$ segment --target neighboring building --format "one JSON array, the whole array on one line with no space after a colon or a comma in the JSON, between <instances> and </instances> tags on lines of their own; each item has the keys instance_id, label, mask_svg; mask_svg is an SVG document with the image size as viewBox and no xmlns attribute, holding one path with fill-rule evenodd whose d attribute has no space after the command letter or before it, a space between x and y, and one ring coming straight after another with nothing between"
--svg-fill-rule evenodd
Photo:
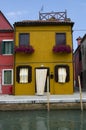
<instances>
[{"instance_id":1,"label":"neighboring building","mask_svg":"<svg viewBox=\"0 0 86 130\"><path fill-rule=\"evenodd\" d=\"M13 56L13 46L14 42L13 44L14 38L14 32L13 28L4 15L0 10L0 94L12 94L13 80L13 67L14 63L12 62L14 61Z\"/></svg>"},{"instance_id":2,"label":"neighboring building","mask_svg":"<svg viewBox=\"0 0 86 130\"><path fill-rule=\"evenodd\" d=\"M81 42L81 47L82 61L82 80L83 78L82 82L82 86L85 91L86 91L86 34L85 34L82 39Z\"/></svg>"},{"instance_id":3,"label":"neighboring building","mask_svg":"<svg viewBox=\"0 0 86 130\"><path fill-rule=\"evenodd\" d=\"M75 87L78 87L79 89L79 85L78 76L80 76L81 82L81 87L82 85L82 79L83 81L82 76L82 61L81 48L81 42L82 38L80 36L76 39L77 41L78 46L74 53L74 57L73 55L74 59L74 75Z\"/></svg>"},{"instance_id":4,"label":"neighboring building","mask_svg":"<svg viewBox=\"0 0 86 130\"><path fill-rule=\"evenodd\" d=\"M73 75L73 61L72 32L72 28L74 24L67 16L66 12L55 12L50 13L41 13L39 14L40 18L39 20L29 20L25 21L17 22L14 23L15 37L15 46L16 44L15 51L15 61L14 68L15 72L14 93L16 95L35 95L35 94L39 95L43 95L45 91L46 92L49 91L51 95L52 94L72 94L73 92L73 88L74 84L73 79L74 79Z\"/></svg>"}]
</instances>

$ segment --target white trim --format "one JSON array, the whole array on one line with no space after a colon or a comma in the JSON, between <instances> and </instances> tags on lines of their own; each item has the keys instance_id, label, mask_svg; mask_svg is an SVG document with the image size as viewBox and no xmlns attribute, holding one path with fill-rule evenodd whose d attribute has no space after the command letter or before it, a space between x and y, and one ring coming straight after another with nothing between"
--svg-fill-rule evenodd
<instances>
[{"instance_id":1,"label":"white trim","mask_svg":"<svg viewBox=\"0 0 86 130\"><path fill-rule=\"evenodd\" d=\"M14 54L1 54L5 56L10 56Z\"/></svg>"},{"instance_id":2,"label":"white trim","mask_svg":"<svg viewBox=\"0 0 86 130\"><path fill-rule=\"evenodd\" d=\"M2 42L9 42L5 44L7 44L11 41L13 41L13 39L5 39L7 40L2 40ZM8 53L10 54L6 53L4 54L3 52L2 55L9 56L14 54L12 53ZM12 44L12 43L11 42L11 44ZM11 49L12 49L12 48L11 47Z\"/></svg>"},{"instance_id":3,"label":"white trim","mask_svg":"<svg viewBox=\"0 0 86 130\"><path fill-rule=\"evenodd\" d=\"M6 41L15 41L12 39L6 39L2 40L3 42Z\"/></svg>"},{"instance_id":4,"label":"white trim","mask_svg":"<svg viewBox=\"0 0 86 130\"><path fill-rule=\"evenodd\" d=\"M13 69L3 69L2 72L2 85L7 85L5 86L9 85L13 85ZM12 79L11 84L4 84L4 71L12 71Z\"/></svg>"}]
</instances>

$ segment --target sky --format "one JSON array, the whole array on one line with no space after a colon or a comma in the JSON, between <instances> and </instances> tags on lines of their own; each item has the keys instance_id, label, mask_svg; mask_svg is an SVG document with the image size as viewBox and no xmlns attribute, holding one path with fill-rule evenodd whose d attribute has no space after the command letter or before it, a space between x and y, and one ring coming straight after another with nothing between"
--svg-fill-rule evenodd
<instances>
[{"instance_id":1,"label":"sky","mask_svg":"<svg viewBox=\"0 0 86 130\"><path fill-rule=\"evenodd\" d=\"M0 3L0 9L5 16L11 24L12 25L13 25L15 21L16 22L24 20L38 20L39 18L39 11L41 11L41 8L43 13L52 12L52 11L55 12L64 12L66 9L67 13L67 17L71 19L72 22L74 22L73 31L73 47L75 51L77 47L77 43L76 39L80 36L83 37L85 35L86 31L86 0L24 0L26 1L22 0L1 0Z\"/></svg>"}]
</instances>

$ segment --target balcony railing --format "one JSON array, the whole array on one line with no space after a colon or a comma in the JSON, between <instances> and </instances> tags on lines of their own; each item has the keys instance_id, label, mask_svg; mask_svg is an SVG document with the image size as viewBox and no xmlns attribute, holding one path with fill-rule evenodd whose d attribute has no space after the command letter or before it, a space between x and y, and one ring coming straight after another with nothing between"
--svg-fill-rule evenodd
<instances>
[{"instance_id":1,"label":"balcony railing","mask_svg":"<svg viewBox=\"0 0 86 130\"><path fill-rule=\"evenodd\" d=\"M66 11L64 12L55 12L43 13L39 12L39 20L48 20L54 18L56 20L63 21L67 20L67 12Z\"/></svg>"}]
</instances>

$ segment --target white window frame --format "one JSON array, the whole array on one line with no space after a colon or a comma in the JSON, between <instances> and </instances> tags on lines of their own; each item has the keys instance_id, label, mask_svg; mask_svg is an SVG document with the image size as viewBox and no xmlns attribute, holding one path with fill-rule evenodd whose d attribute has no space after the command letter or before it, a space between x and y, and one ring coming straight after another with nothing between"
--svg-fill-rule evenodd
<instances>
[{"instance_id":1,"label":"white window frame","mask_svg":"<svg viewBox=\"0 0 86 130\"><path fill-rule=\"evenodd\" d=\"M2 40L3 42L6 41L15 41L12 39L6 39Z\"/></svg>"},{"instance_id":2,"label":"white window frame","mask_svg":"<svg viewBox=\"0 0 86 130\"><path fill-rule=\"evenodd\" d=\"M6 42L15 41L12 39L6 39L2 40L2 42ZM14 55L12 54L1 54L4 55Z\"/></svg>"},{"instance_id":3,"label":"white window frame","mask_svg":"<svg viewBox=\"0 0 86 130\"><path fill-rule=\"evenodd\" d=\"M2 72L2 85L6 85L5 86L9 85L13 85L13 69L3 69ZM11 84L4 84L4 71L11 71L12 73L12 79Z\"/></svg>"}]
</instances>

